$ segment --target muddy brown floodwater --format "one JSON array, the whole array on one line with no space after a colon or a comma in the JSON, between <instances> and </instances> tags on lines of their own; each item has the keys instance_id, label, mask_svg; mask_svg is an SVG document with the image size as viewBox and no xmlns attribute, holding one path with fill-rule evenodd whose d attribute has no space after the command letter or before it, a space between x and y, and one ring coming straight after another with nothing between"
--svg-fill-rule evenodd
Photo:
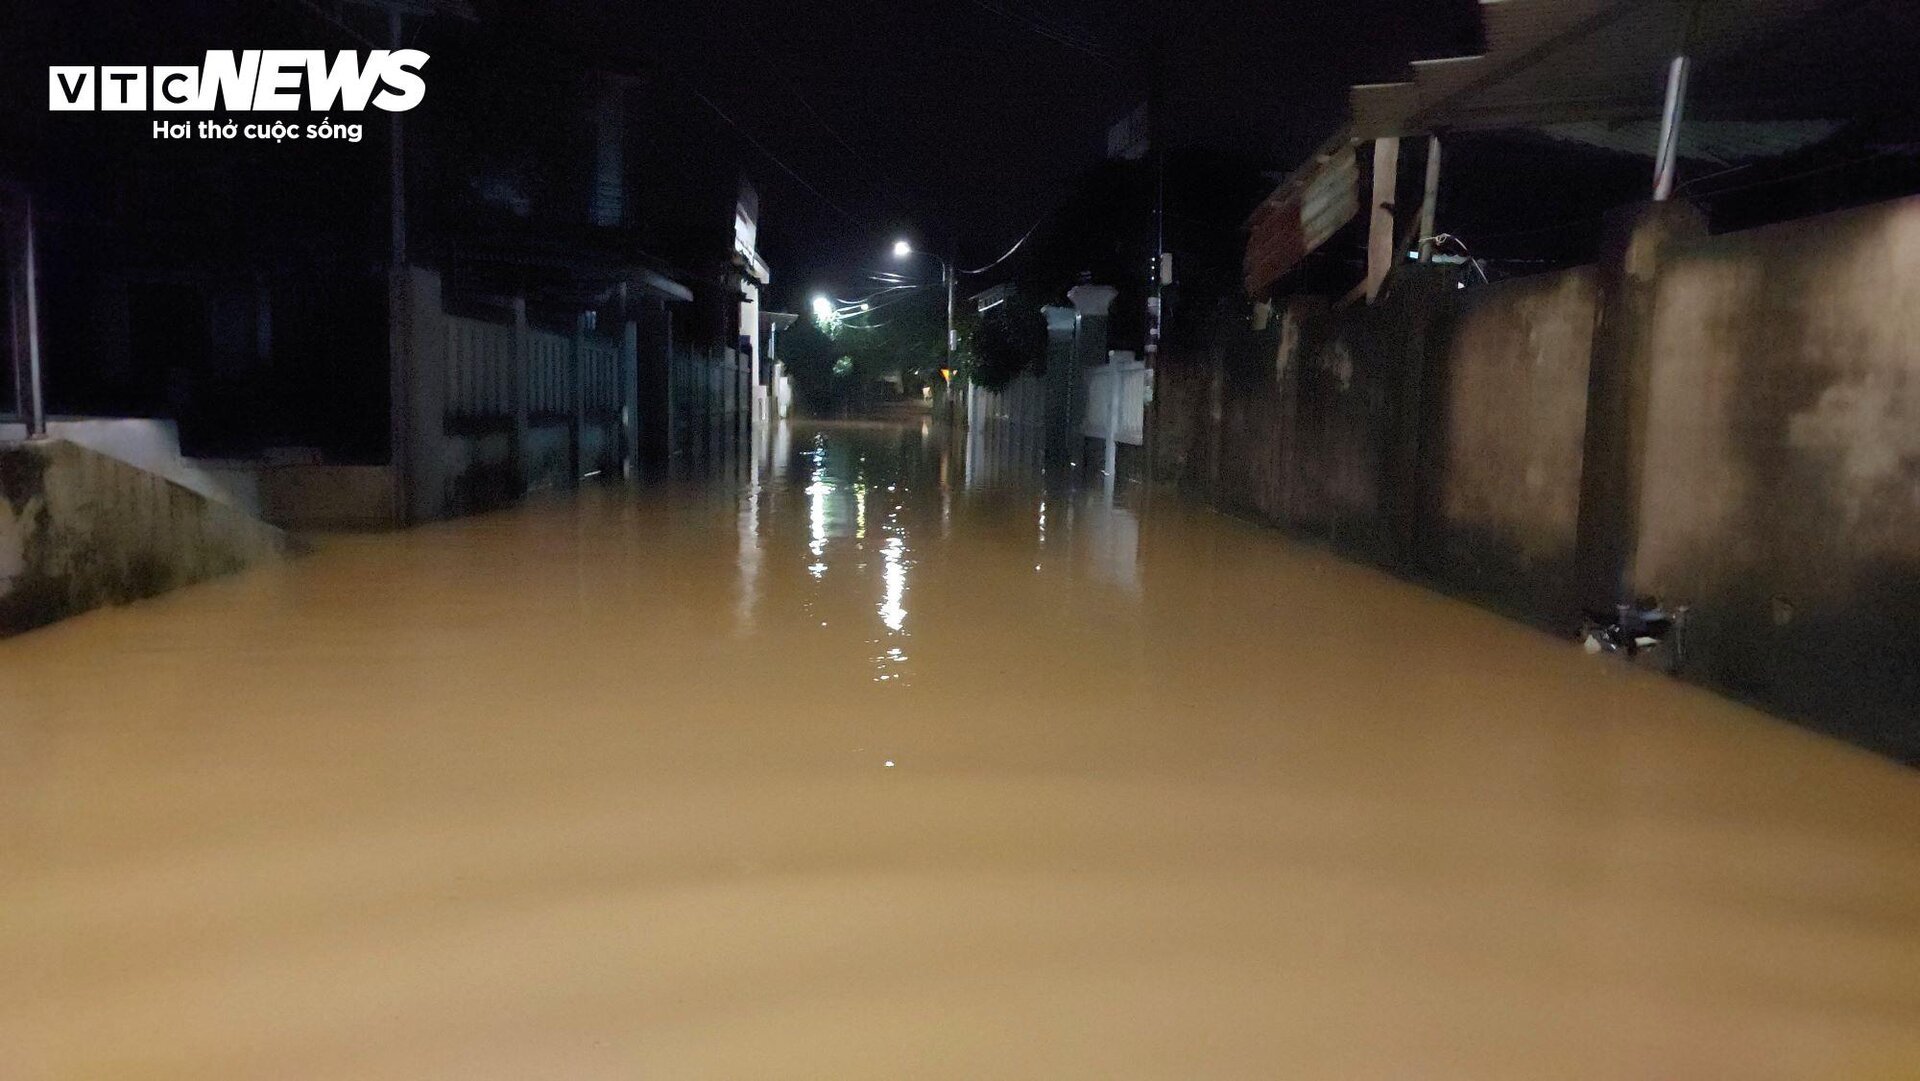
<instances>
[{"instance_id":1,"label":"muddy brown floodwater","mask_svg":"<svg viewBox=\"0 0 1920 1081\"><path fill-rule=\"evenodd\" d=\"M311 557L0 642L0 1079L56 1079L1175 1078L1886 1079L1920 1077L1920 775L1703 693L1587 657L1570 645L1162 494L1122 502L1025 483L1020 438L956 449L914 427L793 428L722 481L541 499L521 509L392 535L328 538Z\"/></svg>"}]
</instances>

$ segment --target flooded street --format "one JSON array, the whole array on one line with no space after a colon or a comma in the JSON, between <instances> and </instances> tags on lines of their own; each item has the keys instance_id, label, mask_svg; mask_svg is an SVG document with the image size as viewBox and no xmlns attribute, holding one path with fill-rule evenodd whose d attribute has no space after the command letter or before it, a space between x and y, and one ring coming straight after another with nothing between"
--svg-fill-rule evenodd
<instances>
[{"instance_id":1,"label":"flooded street","mask_svg":"<svg viewBox=\"0 0 1920 1081\"><path fill-rule=\"evenodd\" d=\"M1049 491L1028 478L1024 441L979 437L966 449L911 425L789 428L726 481L551 496L520 509L396 534L328 538L301 560L0 642L0 1079L43 1079L1184 1078L1896 1078L1920 1075L1920 778L1911 771L1245 524L1158 494Z\"/></svg>"}]
</instances>

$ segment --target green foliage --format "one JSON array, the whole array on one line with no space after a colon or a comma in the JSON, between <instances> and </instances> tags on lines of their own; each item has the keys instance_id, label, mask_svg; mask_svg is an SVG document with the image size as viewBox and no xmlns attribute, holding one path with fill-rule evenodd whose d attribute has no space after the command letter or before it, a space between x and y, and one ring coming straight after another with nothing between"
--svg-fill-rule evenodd
<instances>
[{"instance_id":1,"label":"green foliage","mask_svg":"<svg viewBox=\"0 0 1920 1081\"><path fill-rule=\"evenodd\" d=\"M824 413L859 407L873 399L879 382L897 376L909 397L939 378L938 371L945 363L946 314L944 289L929 287L896 300L881 302L870 312L850 314L823 330L807 319L781 339L782 356L794 378L796 392L811 410Z\"/></svg>"},{"instance_id":2,"label":"green foliage","mask_svg":"<svg viewBox=\"0 0 1920 1081\"><path fill-rule=\"evenodd\" d=\"M778 346L780 359L793 382L796 393L807 411L819 413L828 410L833 404L833 371L842 354L838 345L809 318L799 321L780 336Z\"/></svg>"}]
</instances>

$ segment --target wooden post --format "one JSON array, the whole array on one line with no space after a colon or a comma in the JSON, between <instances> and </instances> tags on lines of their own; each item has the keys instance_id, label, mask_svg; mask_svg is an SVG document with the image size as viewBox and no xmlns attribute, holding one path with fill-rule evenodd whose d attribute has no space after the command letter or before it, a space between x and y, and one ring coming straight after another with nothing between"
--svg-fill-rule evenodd
<instances>
[{"instance_id":1,"label":"wooden post","mask_svg":"<svg viewBox=\"0 0 1920 1081\"><path fill-rule=\"evenodd\" d=\"M1399 138L1392 137L1375 140L1374 169L1369 233L1366 296L1370 302L1377 298L1397 255L1398 240L1396 236L1394 205L1396 199L1399 158Z\"/></svg>"},{"instance_id":2,"label":"wooden post","mask_svg":"<svg viewBox=\"0 0 1920 1081\"><path fill-rule=\"evenodd\" d=\"M1442 164L1442 148L1438 136L1431 136L1428 141L1428 150L1424 191L1419 222L1419 250L1422 263L1431 263L1436 252L1436 245L1433 239L1437 233L1437 204Z\"/></svg>"}]
</instances>

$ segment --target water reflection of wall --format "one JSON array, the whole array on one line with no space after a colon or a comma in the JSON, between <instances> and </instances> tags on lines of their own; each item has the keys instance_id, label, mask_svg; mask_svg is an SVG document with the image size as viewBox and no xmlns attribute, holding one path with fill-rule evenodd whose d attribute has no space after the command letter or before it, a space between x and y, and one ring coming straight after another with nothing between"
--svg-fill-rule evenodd
<instances>
[{"instance_id":1,"label":"water reflection of wall","mask_svg":"<svg viewBox=\"0 0 1920 1081\"><path fill-rule=\"evenodd\" d=\"M1132 593L1138 593L1141 587L1140 564L1140 519L1132 510L1112 503L1103 496L1089 497L1076 513L1073 525L1078 547L1087 568L1094 577Z\"/></svg>"},{"instance_id":2,"label":"water reflection of wall","mask_svg":"<svg viewBox=\"0 0 1920 1081\"><path fill-rule=\"evenodd\" d=\"M1045 431L1042 426L987 419L967 431L965 482L967 489L1035 483L1043 465Z\"/></svg>"}]
</instances>

